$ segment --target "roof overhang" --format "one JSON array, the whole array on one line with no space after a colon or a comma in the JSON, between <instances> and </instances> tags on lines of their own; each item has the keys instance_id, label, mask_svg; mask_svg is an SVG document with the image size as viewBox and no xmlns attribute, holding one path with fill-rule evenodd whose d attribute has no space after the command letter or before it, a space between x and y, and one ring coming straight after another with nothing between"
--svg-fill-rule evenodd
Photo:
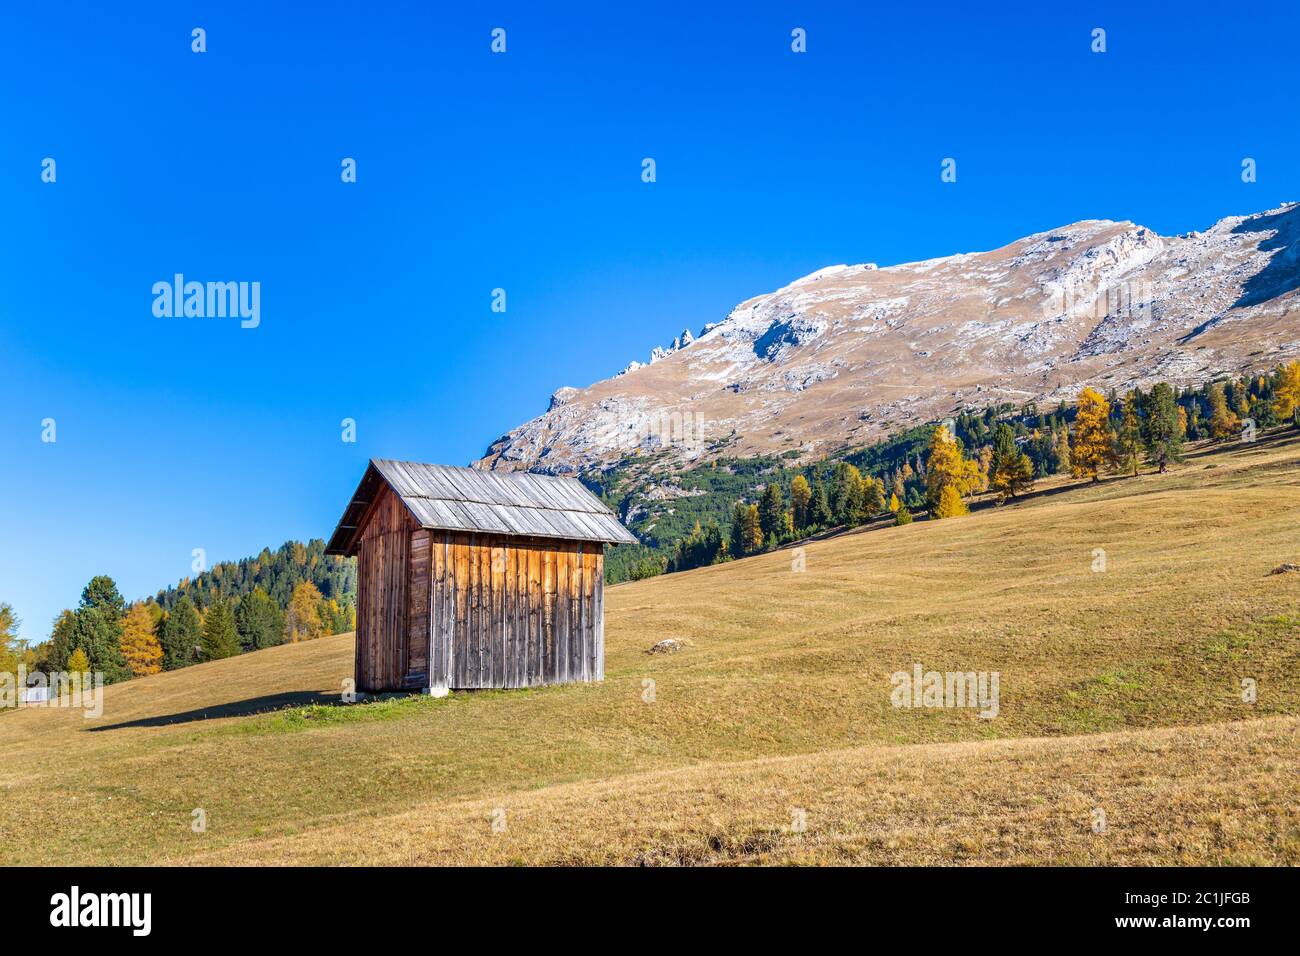
<instances>
[{"instance_id":1,"label":"roof overhang","mask_svg":"<svg viewBox=\"0 0 1300 956\"><path fill-rule=\"evenodd\" d=\"M370 506L386 485L398 496L419 526L431 530L608 543L634 543L638 540L620 524L615 515L576 479L520 473L501 473L397 461L372 459L325 550L327 554L354 556L358 542Z\"/></svg>"},{"instance_id":2,"label":"roof overhang","mask_svg":"<svg viewBox=\"0 0 1300 956\"><path fill-rule=\"evenodd\" d=\"M337 525L325 549L327 555L355 556L356 552L357 542L364 518L370 505L387 483L372 459Z\"/></svg>"}]
</instances>

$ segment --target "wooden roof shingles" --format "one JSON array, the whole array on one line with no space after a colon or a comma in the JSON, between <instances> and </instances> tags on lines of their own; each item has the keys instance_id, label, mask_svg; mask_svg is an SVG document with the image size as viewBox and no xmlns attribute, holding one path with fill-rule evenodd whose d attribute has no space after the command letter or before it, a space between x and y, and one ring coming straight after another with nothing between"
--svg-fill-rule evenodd
<instances>
[{"instance_id":1,"label":"wooden roof shingles","mask_svg":"<svg viewBox=\"0 0 1300 956\"><path fill-rule=\"evenodd\" d=\"M491 533L610 543L635 543L637 539L621 525L616 516L576 479L526 473L492 472L468 468L378 459L373 459L329 542L325 553L347 555L355 553L354 547L367 508L384 483L390 485L423 529Z\"/></svg>"}]
</instances>

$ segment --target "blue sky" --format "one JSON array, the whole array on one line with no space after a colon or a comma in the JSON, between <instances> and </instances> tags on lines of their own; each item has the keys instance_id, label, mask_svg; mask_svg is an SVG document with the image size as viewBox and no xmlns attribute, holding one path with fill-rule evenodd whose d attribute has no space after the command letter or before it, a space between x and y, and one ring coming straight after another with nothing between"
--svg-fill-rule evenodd
<instances>
[{"instance_id":1,"label":"blue sky","mask_svg":"<svg viewBox=\"0 0 1300 956\"><path fill-rule=\"evenodd\" d=\"M1081 218L1131 219L1169 234L1300 198L1299 131L1292 42L1300 22L1293 5L1098 4L950 5L768 3L726 6L692 2L627 5L463 4L461 14L426 4L338 3L286 14L264 3L26 4L8 9L0 36L0 357L0 491L9 508L0 553L0 600L14 604L28 639L39 640L94 573L112 574L128 598L145 596L189 573L194 547L214 561L245 556L292 538L327 537L370 455L466 464L509 428L543 411L553 389L602 379L677 333L722 318L736 302L833 262L888 263L986 248ZM190 279L261 282L261 323L153 316L151 286L180 272ZM490 53L492 28L506 28L507 53ZM957 159L958 182L940 183L943 158ZM343 157L357 160L357 183L340 182ZM191 53L192 28L207 30L207 53ZM656 159L657 183L640 182L642 158ZM1257 160L1258 182L1241 182L1242 158ZM793 28L806 29L808 53L790 51ZM1107 53L1090 52L1093 28L1106 29ZM357 443L341 441L341 419L357 420ZM507 313L490 311L495 287L507 290ZM56 160L56 182L41 182L43 158ZM41 442L44 418L56 420L57 442Z\"/></svg>"}]
</instances>

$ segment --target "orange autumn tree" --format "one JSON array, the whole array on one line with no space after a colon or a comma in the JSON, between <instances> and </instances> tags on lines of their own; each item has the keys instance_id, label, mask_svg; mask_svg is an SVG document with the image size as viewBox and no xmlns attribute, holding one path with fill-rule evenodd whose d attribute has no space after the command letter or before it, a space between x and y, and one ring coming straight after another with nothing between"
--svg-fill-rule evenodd
<instances>
[{"instance_id":1,"label":"orange autumn tree","mask_svg":"<svg viewBox=\"0 0 1300 956\"><path fill-rule=\"evenodd\" d=\"M932 516L936 518L956 517L969 512L962 498L978 489L982 479L977 462L964 458L956 440L944 425L939 425L932 434L929 447L929 457L926 464L927 504Z\"/></svg>"},{"instance_id":2,"label":"orange autumn tree","mask_svg":"<svg viewBox=\"0 0 1300 956\"><path fill-rule=\"evenodd\" d=\"M1099 481L1099 475L1111 459L1111 436L1108 422L1110 410L1109 402L1101 393L1086 386L1078 395L1074 434L1070 449L1071 470L1074 477L1087 477L1093 482Z\"/></svg>"},{"instance_id":3,"label":"orange autumn tree","mask_svg":"<svg viewBox=\"0 0 1300 956\"><path fill-rule=\"evenodd\" d=\"M159 673L162 669L163 650L157 632L161 611L158 605L145 602L136 602L128 610L122 621L122 632L119 642L122 653L133 676L138 677Z\"/></svg>"}]
</instances>

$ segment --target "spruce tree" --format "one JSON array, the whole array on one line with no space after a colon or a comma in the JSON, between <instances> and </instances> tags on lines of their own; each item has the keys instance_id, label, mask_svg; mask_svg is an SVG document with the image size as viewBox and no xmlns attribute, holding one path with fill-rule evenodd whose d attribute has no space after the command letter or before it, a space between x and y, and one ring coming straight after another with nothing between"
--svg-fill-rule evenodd
<instances>
[{"instance_id":1,"label":"spruce tree","mask_svg":"<svg viewBox=\"0 0 1300 956\"><path fill-rule=\"evenodd\" d=\"M76 620L74 612L64 609L56 619L51 634L49 653L47 658L50 669L54 671L67 671L69 658L76 650Z\"/></svg>"},{"instance_id":2,"label":"spruce tree","mask_svg":"<svg viewBox=\"0 0 1300 956\"><path fill-rule=\"evenodd\" d=\"M92 578L83 591L80 605L74 614L75 621L73 642L77 648L85 652L92 671L102 673L106 684L129 679L131 674L121 650L122 620L125 610L125 603L113 580L107 576L101 575Z\"/></svg>"},{"instance_id":3,"label":"spruce tree","mask_svg":"<svg viewBox=\"0 0 1300 956\"><path fill-rule=\"evenodd\" d=\"M181 596L163 622L160 633L160 639L163 649L163 666L165 670L172 670L190 665L195 662L196 648L201 644L202 630L196 609L188 596Z\"/></svg>"},{"instance_id":4,"label":"spruce tree","mask_svg":"<svg viewBox=\"0 0 1300 956\"><path fill-rule=\"evenodd\" d=\"M833 520L825 487L821 480L817 479L813 485L809 509L811 526L819 528L829 526Z\"/></svg>"},{"instance_id":5,"label":"spruce tree","mask_svg":"<svg viewBox=\"0 0 1300 956\"><path fill-rule=\"evenodd\" d=\"M763 538L768 541L775 541L780 535L783 529L784 517L784 503L782 494L779 484L775 481L769 481L760 499L759 506L759 523Z\"/></svg>"},{"instance_id":6,"label":"spruce tree","mask_svg":"<svg viewBox=\"0 0 1300 956\"><path fill-rule=\"evenodd\" d=\"M203 660L217 660L237 655L240 651L240 644L233 615L228 604L223 600L218 600L208 611L204 622L203 633L200 644Z\"/></svg>"},{"instance_id":7,"label":"spruce tree","mask_svg":"<svg viewBox=\"0 0 1300 956\"><path fill-rule=\"evenodd\" d=\"M735 558L743 557L746 553L746 538L744 529L745 519L745 503L737 501L733 506L731 524L729 533L730 543L730 552Z\"/></svg>"},{"instance_id":8,"label":"spruce tree","mask_svg":"<svg viewBox=\"0 0 1300 956\"><path fill-rule=\"evenodd\" d=\"M1018 492L1030 489L1033 483L1033 466L1029 459L1017 446L1012 428L1005 423L1000 423L996 429L989 478L989 488L1004 497L1014 498Z\"/></svg>"},{"instance_id":9,"label":"spruce tree","mask_svg":"<svg viewBox=\"0 0 1300 956\"><path fill-rule=\"evenodd\" d=\"M257 650L284 643L284 625L283 614L266 592L259 587L239 598L234 612L235 622L241 645L245 651Z\"/></svg>"},{"instance_id":10,"label":"spruce tree","mask_svg":"<svg viewBox=\"0 0 1300 956\"><path fill-rule=\"evenodd\" d=\"M1137 477L1142 445L1142 438L1138 410L1137 394L1131 392L1123 402L1123 416L1117 432L1114 458L1116 466L1121 472L1131 472L1132 476Z\"/></svg>"},{"instance_id":11,"label":"spruce tree","mask_svg":"<svg viewBox=\"0 0 1300 956\"><path fill-rule=\"evenodd\" d=\"M835 522L851 527L862 524L866 516L866 490L864 480L858 468L850 463L841 461L836 463L831 483L830 506Z\"/></svg>"},{"instance_id":12,"label":"spruce tree","mask_svg":"<svg viewBox=\"0 0 1300 956\"><path fill-rule=\"evenodd\" d=\"M1161 382L1156 384L1147 398L1146 413L1143 423L1143 435L1149 460L1158 467L1159 473L1164 473L1171 462L1182 462L1183 457L1176 402L1172 388L1169 384Z\"/></svg>"}]
</instances>

